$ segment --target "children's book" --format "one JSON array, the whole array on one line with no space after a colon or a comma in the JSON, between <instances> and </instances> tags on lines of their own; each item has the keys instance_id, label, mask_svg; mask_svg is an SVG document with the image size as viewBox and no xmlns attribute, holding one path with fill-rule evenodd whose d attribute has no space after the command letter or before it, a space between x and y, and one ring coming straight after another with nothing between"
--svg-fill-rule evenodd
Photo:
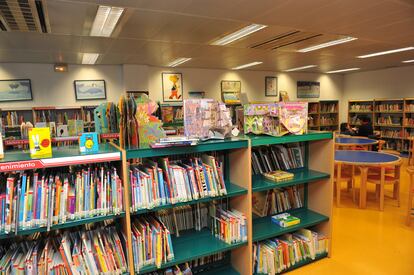
<instances>
[{"instance_id":1,"label":"children's book","mask_svg":"<svg viewBox=\"0 0 414 275\"><path fill-rule=\"evenodd\" d=\"M95 132L91 132L89 133L84 133L80 136L79 141L80 152L83 153L95 153L99 151L98 138L98 134Z\"/></svg>"},{"instance_id":2,"label":"children's book","mask_svg":"<svg viewBox=\"0 0 414 275\"><path fill-rule=\"evenodd\" d=\"M29 130L29 142L30 154L32 158L52 157L51 139L50 134L50 129L48 128L33 128Z\"/></svg>"},{"instance_id":3,"label":"children's book","mask_svg":"<svg viewBox=\"0 0 414 275\"><path fill-rule=\"evenodd\" d=\"M292 216L288 213L281 213L283 214L279 214L272 216L271 221L277 224L281 227L289 227L300 223L300 219L296 217Z\"/></svg>"},{"instance_id":4,"label":"children's book","mask_svg":"<svg viewBox=\"0 0 414 275\"><path fill-rule=\"evenodd\" d=\"M263 175L266 179L271 181L278 182L289 180L291 180L294 178L294 174L292 173L280 170L275 170L277 171L272 171L267 173L263 173Z\"/></svg>"}]
</instances>

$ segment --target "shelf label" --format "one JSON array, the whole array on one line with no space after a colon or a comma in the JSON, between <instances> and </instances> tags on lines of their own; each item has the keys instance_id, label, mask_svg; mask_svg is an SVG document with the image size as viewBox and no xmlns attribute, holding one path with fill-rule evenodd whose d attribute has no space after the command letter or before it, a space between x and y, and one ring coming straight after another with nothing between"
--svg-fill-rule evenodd
<instances>
[{"instance_id":1,"label":"shelf label","mask_svg":"<svg viewBox=\"0 0 414 275\"><path fill-rule=\"evenodd\" d=\"M114 139L119 138L119 133L107 133L105 134L101 134L101 138L104 139Z\"/></svg>"}]
</instances>

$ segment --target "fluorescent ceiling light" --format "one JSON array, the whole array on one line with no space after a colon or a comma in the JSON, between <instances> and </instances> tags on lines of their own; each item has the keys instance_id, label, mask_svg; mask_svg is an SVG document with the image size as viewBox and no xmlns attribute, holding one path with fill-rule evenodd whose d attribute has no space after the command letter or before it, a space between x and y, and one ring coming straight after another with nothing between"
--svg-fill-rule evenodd
<instances>
[{"instance_id":1,"label":"fluorescent ceiling light","mask_svg":"<svg viewBox=\"0 0 414 275\"><path fill-rule=\"evenodd\" d=\"M409 60L401 61L404 63L413 63L414 62L414 58L413 60Z\"/></svg>"},{"instance_id":2,"label":"fluorescent ceiling light","mask_svg":"<svg viewBox=\"0 0 414 275\"><path fill-rule=\"evenodd\" d=\"M99 54L95 53L84 53L83 56L82 60L82 64L95 64L97 60L97 59L99 56Z\"/></svg>"},{"instance_id":3,"label":"fluorescent ceiling light","mask_svg":"<svg viewBox=\"0 0 414 275\"><path fill-rule=\"evenodd\" d=\"M305 66L293 68L286 70L284 71L286 72L297 71L306 69L310 68L317 67L317 65L308 65L306 66Z\"/></svg>"},{"instance_id":4,"label":"fluorescent ceiling light","mask_svg":"<svg viewBox=\"0 0 414 275\"><path fill-rule=\"evenodd\" d=\"M188 61L192 59L193 58L189 58L181 57L183 58L179 58L173 61L166 65L169 67L175 67Z\"/></svg>"},{"instance_id":5,"label":"fluorescent ceiling light","mask_svg":"<svg viewBox=\"0 0 414 275\"><path fill-rule=\"evenodd\" d=\"M233 70L237 70L253 66L258 65L264 63L262 62L254 62L250 63L242 65L232 68Z\"/></svg>"},{"instance_id":6,"label":"fluorescent ceiling light","mask_svg":"<svg viewBox=\"0 0 414 275\"><path fill-rule=\"evenodd\" d=\"M231 43L242 38L260 30L267 27L266 25L256 24L251 24L235 32L225 36L211 43L211 45L226 45Z\"/></svg>"},{"instance_id":7,"label":"fluorescent ceiling light","mask_svg":"<svg viewBox=\"0 0 414 275\"><path fill-rule=\"evenodd\" d=\"M304 53L332 46L336 45L353 41L357 39L358 38L350 37L347 37L331 41L324 43L312 46L302 49L298 50L298 52Z\"/></svg>"},{"instance_id":8,"label":"fluorescent ceiling light","mask_svg":"<svg viewBox=\"0 0 414 275\"><path fill-rule=\"evenodd\" d=\"M346 69L343 69L331 71L325 72L329 74L334 73L346 72L360 70L360 68L350 68Z\"/></svg>"},{"instance_id":9,"label":"fluorescent ceiling light","mask_svg":"<svg viewBox=\"0 0 414 275\"><path fill-rule=\"evenodd\" d=\"M90 34L92 36L97 36L106 37L110 37L115 27L124 10L123 8L106 6L99 6L97 13L94 20Z\"/></svg>"},{"instance_id":10,"label":"fluorescent ceiling light","mask_svg":"<svg viewBox=\"0 0 414 275\"><path fill-rule=\"evenodd\" d=\"M389 54L401 52L405 51L414 50L414 47L404 47L406 48L402 48L391 50L380 52L369 54L365 55L357 56L357 58L367 58L377 56Z\"/></svg>"}]
</instances>

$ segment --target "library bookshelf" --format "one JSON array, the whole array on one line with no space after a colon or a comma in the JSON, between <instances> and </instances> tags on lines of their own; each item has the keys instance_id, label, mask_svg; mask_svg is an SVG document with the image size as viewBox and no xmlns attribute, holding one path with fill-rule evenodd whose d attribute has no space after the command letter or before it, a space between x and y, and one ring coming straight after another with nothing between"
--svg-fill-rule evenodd
<instances>
[{"instance_id":1,"label":"library bookshelf","mask_svg":"<svg viewBox=\"0 0 414 275\"><path fill-rule=\"evenodd\" d=\"M331 131L335 131L339 129L339 100L322 100L320 101L312 102L308 102L308 112L309 118L308 125L308 129L312 130Z\"/></svg>"},{"instance_id":2,"label":"library bookshelf","mask_svg":"<svg viewBox=\"0 0 414 275\"><path fill-rule=\"evenodd\" d=\"M369 100L350 100L348 103L348 123L352 126L358 126L360 123L358 117L365 115L369 117L373 123L374 129L380 133L380 138L386 141L385 145L385 149L390 149L399 151L402 153L408 152L409 144L408 138L414 136L414 98L396 98L398 99L384 98Z\"/></svg>"},{"instance_id":3,"label":"library bookshelf","mask_svg":"<svg viewBox=\"0 0 414 275\"><path fill-rule=\"evenodd\" d=\"M313 228L327 236L331 245L332 227L332 183L334 147L331 132L311 132L305 135L276 137L264 136L245 136L225 140L207 141L194 146L153 149L149 148L135 149L123 149L112 143L100 144L99 154L80 154L77 146L53 148L53 158L37 159L30 159L28 152L18 151L7 152L4 159L0 161L0 172L19 171L27 169L44 168L103 162L109 162L116 166L124 185L124 210L117 215L105 215L53 225L50 229L43 227L27 229L11 234L0 234L1 239L78 226L108 220L117 219L127 239L127 255L129 266L128 274L141 274L159 269L154 265L147 265L135 273L131 223L132 219L153 212L174 207L218 200L228 203L230 207L243 213L247 219L247 241L228 244L215 237L206 229L199 231L189 230L171 239L175 256L173 260L162 264L161 268L170 267L203 257L225 252L227 256L222 260L211 264L211 269L201 274L241 274L245 275L253 274L253 243L305 228ZM129 163L149 158L166 157L175 158L191 154L218 152L224 155L224 177L228 194L217 197L207 197L190 201L164 205L149 209L131 210L129 172ZM252 175L251 147L290 143L303 141L305 150L304 167L292 171L296 176L291 180L276 184ZM290 228L282 228L270 223L270 217L259 218L253 217L252 204L253 193L280 187L304 184L304 206L290 212L301 219L301 223ZM290 269L298 268L315 260L307 260L298 263ZM316 260L330 256L332 252L329 247L329 253L317 256Z\"/></svg>"}]
</instances>

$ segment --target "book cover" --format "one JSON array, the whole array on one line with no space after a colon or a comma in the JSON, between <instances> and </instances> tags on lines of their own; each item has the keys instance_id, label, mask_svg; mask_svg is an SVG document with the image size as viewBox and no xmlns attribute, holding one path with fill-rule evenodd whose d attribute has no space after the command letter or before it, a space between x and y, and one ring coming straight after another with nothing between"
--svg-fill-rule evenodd
<instances>
[{"instance_id":1,"label":"book cover","mask_svg":"<svg viewBox=\"0 0 414 275\"><path fill-rule=\"evenodd\" d=\"M52 152L51 141L50 132L49 128L33 128L29 130L29 142L30 154L32 158L52 157Z\"/></svg>"},{"instance_id":2,"label":"book cover","mask_svg":"<svg viewBox=\"0 0 414 275\"><path fill-rule=\"evenodd\" d=\"M292 216L288 213L283 213L281 214L275 215L271 217L272 222L276 223L277 224L281 227L289 227L300 223L300 219L294 216Z\"/></svg>"},{"instance_id":3,"label":"book cover","mask_svg":"<svg viewBox=\"0 0 414 275\"><path fill-rule=\"evenodd\" d=\"M80 136L79 140L79 144L80 152L83 153L95 153L99 151L98 134L95 132L91 132L89 133L84 133Z\"/></svg>"}]
</instances>

